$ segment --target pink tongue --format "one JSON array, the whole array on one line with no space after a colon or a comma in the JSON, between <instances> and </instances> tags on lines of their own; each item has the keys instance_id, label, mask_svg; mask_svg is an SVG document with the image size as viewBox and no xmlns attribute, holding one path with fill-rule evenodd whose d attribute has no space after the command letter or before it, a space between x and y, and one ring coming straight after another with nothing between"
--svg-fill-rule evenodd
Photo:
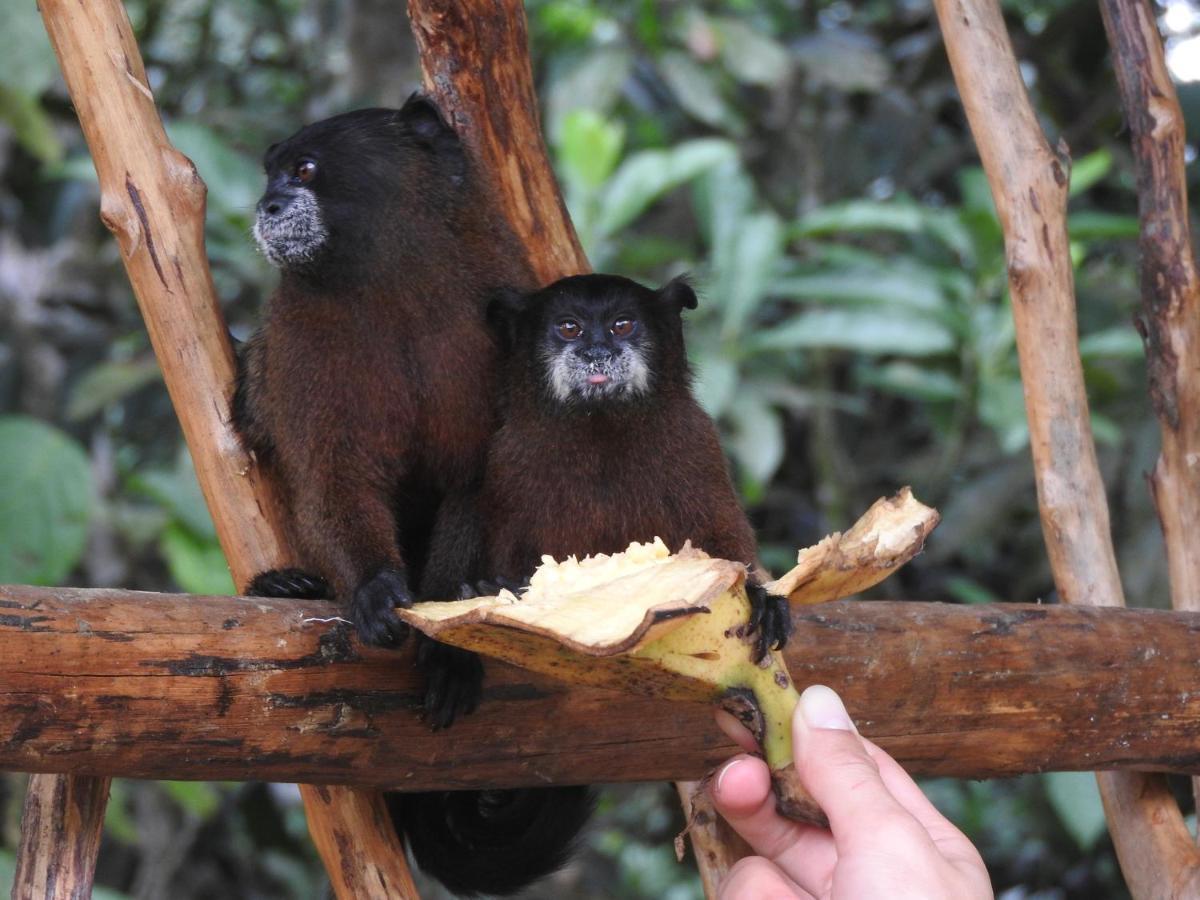
<instances>
[{"instance_id":1,"label":"pink tongue","mask_svg":"<svg viewBox=\"0 0 1200 900\"><path fill-rule=\"evenodd\" d=\"M599 373L588 376L588 382L591 384L601 384L605 383L610 379L607 375Z\"/></svg>"}]
</instances>

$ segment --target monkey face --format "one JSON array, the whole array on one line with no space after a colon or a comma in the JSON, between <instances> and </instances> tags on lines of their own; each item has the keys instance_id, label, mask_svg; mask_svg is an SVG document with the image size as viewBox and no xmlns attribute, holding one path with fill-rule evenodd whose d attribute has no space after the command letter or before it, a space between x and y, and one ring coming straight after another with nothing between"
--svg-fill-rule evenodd
<instances>
[{"instance_id":1,"label":"monkey face","mask_svg":"<svg viewBox=\"0 0 1200 900\"><path fill-rule=\"evenodd\" d=\"M287 140L270 146L264 158L267 187L257 206L253 235L266 259L281 269L315 275L350 275L349 267L376 265L384 261L377 249L397 216L404 215L409 232L419 233L425 221L443 221L465 176L466 160L457 136L429 99L413 94L402 109L365 109L334 116L303 128Z\"/></svg>"},{"instance_id":2,"label":"monkey face","mask_svg":"<svg viewBox=\"0 0 1200 900\"><path fill-rule=\"evenodd\" d=\"M688 384L689 378L683 346L680 311L696 305L695 295L685 281L676 280L657 292L617 275L588 275L565 278L534 294L500 292L490 303L487 316L513 359L524 361L524 371L537 382L537 390L547 401L559 407L591 409L607 405L640 402L653 397L659 375L669 383Z\"/></svg>"},{"instance_id":3,"label":"monkey face","mask_svg":"<svg viewBox=\"0 0 1200 900\"><path fill-rule=\"evenodd\" d=\"M328 234L317 196L309 185L316 179L320 166L314 159L306 155L273 171L268 170L268 189L257 205L253 235L261 251L271 264L281 269L312 261L327 241Z\"/></svg>"},{"instance_id":4,"label":"monkey face","mask_svg":"<svg viewBox=\"0 0 1200 900\"><path fill-rule=\"evenodd\" d=\"M640 321L636 304L625 302L590 304L568 295L550 306L543 321L544 329L540 349L548 392L559 403L589 405L635 399L649 392L651 381L649 358L653 355L653 343L646 323Z\"/></svg>"}]
</instances>

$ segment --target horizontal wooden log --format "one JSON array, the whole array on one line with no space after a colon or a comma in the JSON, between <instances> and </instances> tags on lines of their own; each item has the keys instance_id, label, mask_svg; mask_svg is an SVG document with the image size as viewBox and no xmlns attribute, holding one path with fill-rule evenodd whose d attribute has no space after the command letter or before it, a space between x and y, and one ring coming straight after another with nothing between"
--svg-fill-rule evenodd
<instances>
[{"instance_id":1,"label":"horizontal wooden log","mask_svg":"<svg viewBox=\"0 0 1200 900\"><path fill-rule=\"evenodd\" d=\"M421 684L409 651L391 652L361 647L328 603L195 597L102 590L0 587L0 769L170 779L308 781L408 789L694 779L735 750L716 730L707 707L570 687L511 667L490 663L482 707L444 733L432 733L418 718ZM1021 605L967 606L846 601L798 610L787 658L798 687L819 681L837 687L864 731L917 773L979 778L1040 771L1128 768L1200 773L1200 692L1195 689L1200 614L1157 611Z\"/></svg>"}]
</instances>

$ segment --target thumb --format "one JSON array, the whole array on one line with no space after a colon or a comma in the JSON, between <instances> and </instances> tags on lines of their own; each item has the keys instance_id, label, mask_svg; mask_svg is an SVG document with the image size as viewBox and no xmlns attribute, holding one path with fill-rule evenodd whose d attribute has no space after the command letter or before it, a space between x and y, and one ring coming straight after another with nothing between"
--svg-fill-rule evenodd
<instances>
[{"instance_id":1,"label":"thumb","mask_svg":"<svg viewBox=\"0 0 1200 900\"><path fill-rule=\"evenodd\" d=\"M835 841L840 846L857 838L873 841L880 840L880 829L916 827L917 823L894 798L881 779L878 766L869 754L838 695L825 685L813 685L803 692L792 721L793 747L796 770L803 785L814 797L828 816Z\"/></svg>"}]
</instances>

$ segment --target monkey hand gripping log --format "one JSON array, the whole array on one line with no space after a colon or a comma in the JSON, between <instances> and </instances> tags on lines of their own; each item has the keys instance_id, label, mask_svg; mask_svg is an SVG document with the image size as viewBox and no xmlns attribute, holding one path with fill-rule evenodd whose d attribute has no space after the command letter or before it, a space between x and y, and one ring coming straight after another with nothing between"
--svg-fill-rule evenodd
<instances>
[{"instance_id":1,"label":"monkey hand gripping log","mask_svg":"<svg viewBox=\"0 0 1200 900\"><path fill-rule=\"evenodd\" d=\"M511 593L451 602L422 603L397 612L403 620L435 639L567 681L686 701L711 702L736 715L755 735L772 770L780 812L793 818L821 822L824 816L800 787L792 767L790 719L799 696L779 651L772 651L757 665L748 623L750 612L745 565L713 558L689 545L673 556L657 539L654 544L634 544L624 553L555 562L547 558L520 599ZM790 604L803 605L827 602L855 594L881 581L918 553L939 519L936 511L916 501L907 487L894 497L878 500L848 532L833 535L799 553L796 567L766 589L788 597Z\"/></svg>"}]
</instances>

